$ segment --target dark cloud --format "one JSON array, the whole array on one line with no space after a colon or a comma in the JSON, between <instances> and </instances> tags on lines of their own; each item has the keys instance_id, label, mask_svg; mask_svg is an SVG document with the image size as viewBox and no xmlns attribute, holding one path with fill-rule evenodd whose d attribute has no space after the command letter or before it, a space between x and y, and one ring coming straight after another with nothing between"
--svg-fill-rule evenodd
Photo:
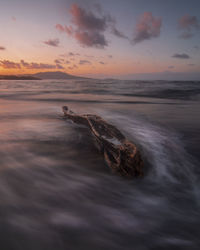
<instances>
[{"instance_id":1,"label":"dark cloud","mask_svg":"<svg viewBox=\"0 0 200 250\"><path fill-rule=\"evenodd\" d=\"M193 49L199 50L199 46L197 45L193 47L195 48Z\"/></svg>"},{"instance_id":2,"label":"dark cloud","mask_svg":"<svg viewBox=\"0 0 200 250\"><path fill-rule=\"evenodd\" d=\"M87 47L92 47L103 48L108 45L108 44L104 35L104 31L106 30L107 26L107 17L103 15L96 15L90 11L87 11L76 4L72 4L71 8L70 9L70 13L72 17L71 21L73 26L64 26L60 24L57 24L56 27L59 31L64 32L65 32L70 36L75 38L82 46Z\"/></svg>"},{"instance_id":3,"label":"dark cloud","mask_svg":"<svg viewBox=\"0 0 200 250\"><path fill-rule=\"evenodd\" d=\"M64 67L60 64L56 64L56 68L59 69L64 69Z\"/></svg>"},{"instance_id":4,"label":"dark cloud","mask_svg":"<svg viewBox=\"0 0 200 250\"><path fill-rule=\"evenodd\" d=\"M6 50L6 48L2 46L0 46L0 50Z\"/></svg>"},{"instance_id":5,"label":"dark cloud","mask_svg":"<svg viewBox=\"0 0 200 250\"><path fill-rule=\"evenodd\" d=\"M188 64L188 66L192 66L191 67L196 65L194 64Z\"/></svg>"},{"instance_id":6,"label":"dark cloud","mask_svg":"<svg viewBox=\"0 0 200 250\"><path fill-rule=\"evenodd\" d=\"M70 12L72 16L72 23L81 30L85 30L92 31L92 30L97 31L105 31L107 26L107 20L106 16L101 16L97 17L95 14L90 11L87 12L86 10L80 7L76 4L73 4L71 7Z\"/></svg>"},{"instance_id":7,"label":"dark cloud","mask_svg":"<svg viewBox=\"0 0 200 250\"><path fill-rule=\"evenodd\" d=\"M57 64L60 64L64 62L60 59L56 59L53 61Z\"/></svg>"},{"instance_id":8,"label":"dark cloud","mask_svg":"<svg viewBox=\"0 0 200 250\"><path fill-rule=\"evenodd\" d=\"M129 39L124 33L120 31L114 26L111 28L111 33L120 38Z\"/></svg>"},{"instance_id":9,"label":"dark cloud","mask_svg":"<svg viewBox=\"0 0 200 250\"><path fill-rule=\"evenodd\" d=\"M174 69L176 67L172 66L168 66L168 69Z\"/></svg>"},{"instance_id":10,"label":"dark cloud","mask_svg":"<svg viewBox=\"0 0 200 250\"><path fill-rule=\"evenodd\" d=\"M127 39L129 38L122 33L124 32L119 31L116 27L115 21L109 14L105 14L102 10L101 6L98 4L95 5L96 13L89 10L85 10L76 4L72 4L70 11L71 17L72 17L70 26L64 26L60 24L56 24L56 29L61 32L65 32L70 36L74 38L84 47L90 47L103 48L109 45L104 33L106 30L110 29L111 33L118 37Z\"/></svg>"},{"instance_id":11,"label":"dark cloud","mask_svg":"<svg viewBox=\"0 0 200 250\"><path fill-rule=\"evenodd\" d=\"M59 39L50 39L48 40L43 42L44 44L55 47L58 47L60 42Z\"/></svg>"},{"instance_id":12,"label":"dark cloud","mask_svg":"<svg viewBox=\"0 0 200 250\"><path fill-rule=\"evenodd\" d=\"M68 60L64 63L69 64L70 64L70 60L69 62Z\"/></svg>"},{"instance_id":13,"label":"dark cloud","mask_svg":"<svg viewBox=\"0 0 200 250\"><path fill-rule=\"evenodd\" d=\"M20 69L21 67L20 63L16 63L8 60L2 60L0 61L0 65L2 68L9 69Z\"/></svg>"},{"instance_id":14,"label":"dark cloud","mask_svg":"<svg viewBox=\"0 0 200 250\"><path fill-rule=\"evenodd\" d=\"M79 63L81 65L86 65L87 63L87 65L91 64L91 62L87 60L80 60Z\"/></svg>"},{"instance_id":15,"label":"dark cloud","mask_svg":"<svg viewBox=\"0 0 200 250\"><path fill-rule=\"evenodd\" d=\"M191 57L189 55L184 53L180 54L177 53L172 56L174 58L184 59L188 59Z\"/></svg>"},{"instance_id":16,"label":"dark cloud","mask_svg":"<svg viewBox=\"0 0 200 250\"><path fill-rule=\"evenodd\" d=\"M188 39L194 36L193 35L193 34L188 31L184 31L186 32L182 32L182 33L179 37L183 39Z\"/></svg>"},{"instance_id":17,"label":"dark cloud","mask_svg":"<svg viewBox=\"0 0 200 250\"><path fill-rule=\"evenodd\" d=\"M151 12L145 12L144 14L140 16L139 20L136 26L136 29L135 34L133 39L133 43L135 44L141 42L145 40L148 40L152 38L158 37L160 34L160 33L162 22L161 18L154 18Z\"/></svg>"},{"instance_id":18,"label":"dark cloud","mask_svg":"<svg viewBox=\"0 0 200 250\"><path fill-rule=\"evenodd\" d=\"M79 41L79 43L85 47L90 47L103 48L109 44L107 42L104 35L98 32L93 32L83 31L85 32L80 31L76 31L75 35L74 36L77 41Z\"/></svg>"},{"instance_id":19,"label":"dark cloud","mask_svg":"<svg viewBox=\"0 0 200 250\"><path fill-rule=\"evenodd\" d=\"M102 61L98 62L103 65L106 64Z\"/></svg>"},{"instance_id":20,"label":"dark cloud","mask_svg":"<svg viewBox=\"0 0 200 250\"><path fill-rule=\"evenodd\" d=\"M108 55L108 58L113 58L113 56L112 55Z\"/></svg>"},{"instance_id":21,"label":"dark cloud","mask_svg":"<svg viewBox=\"0 0 200 250\"><path fill-rule=\"evenodd\" d=\"M187 15L182 16L178 21L178 26L181 31L182 29L182 33L180 34L180 38L187 39L191 38L194 34L192 33L196 30L198 30L200 29L200 25L198 20L196 16L192 16L185 14Z\"/></svg>"}]
</instances>

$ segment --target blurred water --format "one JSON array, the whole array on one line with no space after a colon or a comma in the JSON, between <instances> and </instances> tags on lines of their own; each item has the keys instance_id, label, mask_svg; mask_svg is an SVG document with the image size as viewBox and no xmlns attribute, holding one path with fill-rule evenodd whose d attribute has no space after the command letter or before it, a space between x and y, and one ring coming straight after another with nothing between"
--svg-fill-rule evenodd
<instances>
[{"instance_id":1,"label":"blurred water","mask_svg":"<svg viewBox=\"0 0 200 250\"><path fill-rule=\"evenodd\" d=\"M199 225L200 199L199 173L200 119L199 113L200 103L200 82L167 82L163 81L149 82L105 80L53 81L0 81L0 223L0 249L5 250L25 250L104 249L108 250L117 249L135 249L139 250L154 249L199 249L200 243ZM102 157L98 152L87 129L64 120L61 107L66 104L73 110L80 113L92 113L101 115L105 119L118 127L128 138L136 143L141 150L145 163L145 177L141 179L127 180L111 174Z\"/></svg>"}]
</instances>

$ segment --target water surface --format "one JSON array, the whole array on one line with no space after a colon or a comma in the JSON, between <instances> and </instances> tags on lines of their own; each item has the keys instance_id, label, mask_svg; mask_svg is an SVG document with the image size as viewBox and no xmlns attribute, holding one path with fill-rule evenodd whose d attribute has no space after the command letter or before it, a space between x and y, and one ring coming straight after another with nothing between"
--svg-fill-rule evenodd
<instances>
[{"instance_id":1,"label":"water surface","mask_svg":"<svg viewBox=\"0 0 200 250\"><path fill-rule=\"evenodd\" d=\"M124 250L135 249L140 250L159 249L199 249L200 241L199 229L200 225L200 183L199 178L200 118L199 114L200 104L200 82L176 82L158 81L152 82L105 80L61 80L48 80L43 81L0 81L0 208L0 248L4 250L62 250L67 249L74 250L85 249ZM81 113L92 113L100 115L105 119L118 127L127 137L138 145L145 161L145 177L141 179L127 180L112 174L94 145L92 137L86 128L71 123L63 118L62 105L67 105L74 111Z\"/></svg>"}]
</instances>

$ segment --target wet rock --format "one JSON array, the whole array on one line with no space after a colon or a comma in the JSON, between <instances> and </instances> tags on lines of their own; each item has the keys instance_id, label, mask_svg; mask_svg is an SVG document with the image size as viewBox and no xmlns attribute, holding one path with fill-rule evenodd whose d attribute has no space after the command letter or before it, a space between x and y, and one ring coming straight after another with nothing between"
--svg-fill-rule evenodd
<instances>
[{"instance_id":1,"label":"wet rock","mask_svg":"<svg viewBox=\"0 0 200 250\"><path fill-rule=\"evenodd\" d=\"M136 177L143 176L143 161L140 152L136 146L132 142L128 141L126 137L114 126L108 123L99 116L95 115L87 114L83 115L79 115L69 110L67 106L63 106L63 111L66 118L71 120L76 123L84 125L88 127L94 137L96 143L95 143L99 150L104 156L106 162L113 172L122 176L129 177Z\"/></svg>"}]
</instances>

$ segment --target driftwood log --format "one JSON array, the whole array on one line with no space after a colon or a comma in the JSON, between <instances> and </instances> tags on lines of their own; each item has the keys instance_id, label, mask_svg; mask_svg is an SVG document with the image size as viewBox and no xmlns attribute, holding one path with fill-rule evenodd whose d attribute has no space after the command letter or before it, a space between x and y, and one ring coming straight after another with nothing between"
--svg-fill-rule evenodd
<instances>
[{"instance_id":1,"label":"driftwood log","mask_svg":"<svg viewBox=\"0 0 200 250\"><path fill-rule=\"evenodd\" d=\"M113 172L122 176L129 177L136 177L143 176L143 161L140 153L137 147L132 142L128 141L122 133L114 126L108 123L99 116L95 115L88 114L82 115L78 115L70 110L69 110L67 106L63 106L63 111L66 118L71 120L75 123L84 125L89 128L91 132L94 137L96 144L101 153L103 153L106 162Z\"/></svg>"}]
</instances>

